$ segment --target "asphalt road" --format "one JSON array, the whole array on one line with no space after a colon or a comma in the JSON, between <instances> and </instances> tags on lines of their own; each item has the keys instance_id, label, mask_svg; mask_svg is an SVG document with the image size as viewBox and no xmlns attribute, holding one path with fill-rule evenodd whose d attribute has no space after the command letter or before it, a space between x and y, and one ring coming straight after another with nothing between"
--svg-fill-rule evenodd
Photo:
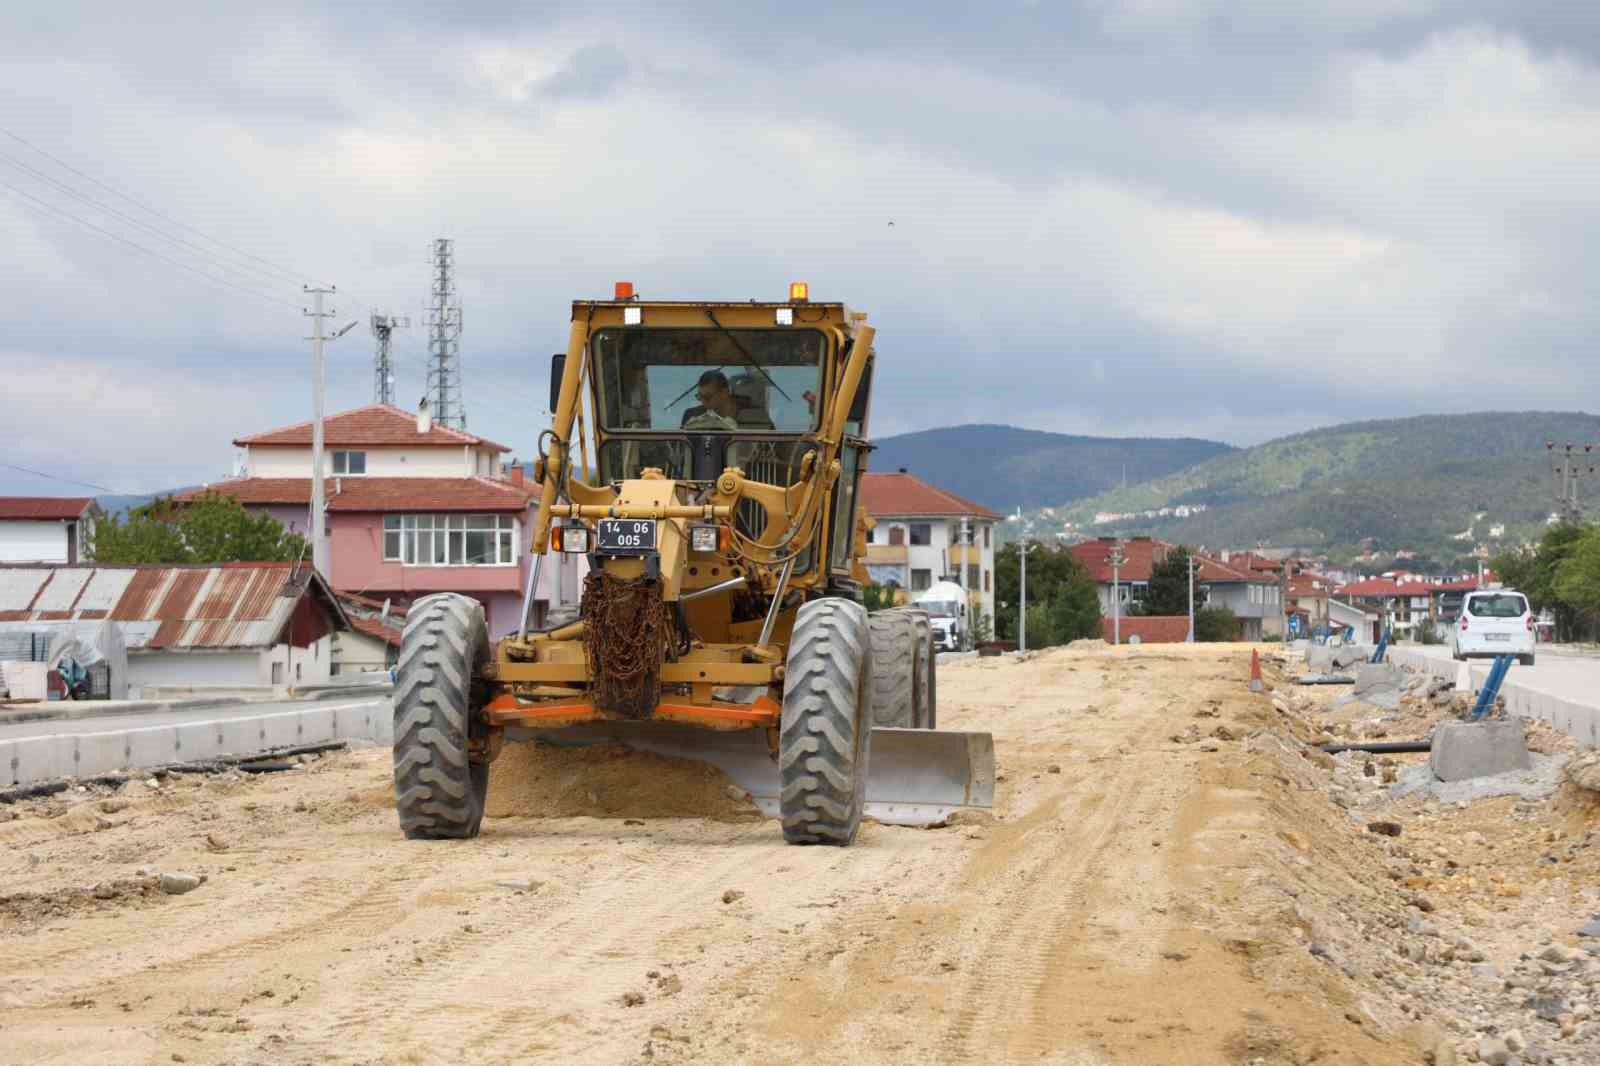
<instances>
[{"instance_id":1,"label":"asphalt road","mask_svg":"<svg viewBox=\"0 0 1600 1066\"><path fill-rule=\"evenodd\" d=\"M1531 689L1576 702L1600 706L1600 654L1590 649L1571 646L1542 644L1537 647L1535 665L1530 667L1514 662L1506 680ZM1450 661L1449 645L1420 645L1406 644L1399 647L1445 661ZM1493 661L1488 659L1472 659L1472 665L1486 667Z\"/></svg>"}]
</instances>

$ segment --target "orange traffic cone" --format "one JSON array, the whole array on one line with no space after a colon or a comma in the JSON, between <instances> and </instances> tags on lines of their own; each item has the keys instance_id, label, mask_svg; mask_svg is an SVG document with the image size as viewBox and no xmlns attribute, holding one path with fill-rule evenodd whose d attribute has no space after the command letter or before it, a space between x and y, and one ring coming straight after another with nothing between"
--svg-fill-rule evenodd
<instances>
[{"instance_id":1,"label":"orange traffic cone","mask_svg":"<svg viewBox=\"0 0 1600 1066\"><path fill-rule=\"evenodd\" d=\"M1252 648L1251 670L1248 688L1252 692L1263 692L1265 687L1262 676L1259 654L1258 650Z\"/></svg>"}]
</instances>

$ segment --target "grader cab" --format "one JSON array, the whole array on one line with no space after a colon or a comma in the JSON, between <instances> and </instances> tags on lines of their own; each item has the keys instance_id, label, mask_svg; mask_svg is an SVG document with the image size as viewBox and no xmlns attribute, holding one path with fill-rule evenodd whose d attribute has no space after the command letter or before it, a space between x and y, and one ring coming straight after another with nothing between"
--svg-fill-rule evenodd
<instances>
[{"instance_id":1,"label":"grader cab","mask_svg":"<svg viewBox=\"0 0 1600 1066\"><path fill-rule=\"evenodd\" d=\"M927 615L908 608L869 613L861 606L866 528L855 497L871 446L866 436L874 328L840 303L810 302L806 285L795 284L786 302L650 302L619 282L615 300L574 302L567 350L551 360L552 429L543 435L534 475L541 484L522 630L490 646L481 605L464 595L438 594L416 602L407 616L396 686L394 766L399 822L410 838L469 837L478 833L492 762L508 739L577 744L612 739L642 750L703 760L724 769L796 843L850 844L865 813L888 823L928 824L964 805L990 806L995 776L990 735L936 731L935 651ZM538 629L528 623L545 551L586 554L590 565L576 617L558 612Z\"/></svg>"}]
</instances>

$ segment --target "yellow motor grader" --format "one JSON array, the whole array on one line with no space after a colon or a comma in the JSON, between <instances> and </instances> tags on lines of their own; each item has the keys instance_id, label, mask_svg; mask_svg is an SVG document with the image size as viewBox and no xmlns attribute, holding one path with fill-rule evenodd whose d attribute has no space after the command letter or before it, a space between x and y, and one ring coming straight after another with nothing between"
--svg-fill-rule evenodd
<instances>
[{"instance_id":1,"label":"yellow motor grader","mask_svg":"<svg viewBox=\"0 0 1600 1066\"><path fill-rule=\"evenodd\" d=\"M802 282L781 302L663 302L641 300L621 282L612 300L574 301L567 350L551 359L552 429L542 435L534 475L541 485L521 631L490 645L481 604L457 593L427 596L409 610L398 666L395 706L394 773L400 824L409 838L471 837L479 832L491 764L507 739L576 744L615 740L638 749L703 760L724 769L764 811L779 817L788 842L848 845L865 815L900 824L929 824L961 806L992 804L995 768L990 734L936 731L935 655L927 615L907 608L868 613L862 605L866 528L856 494L871 446L866 437L874 328L841 303L812 302ZM537 577L547 551L587 556L588 570L576 616L559 612L530 627Z\"/></svg>"}]
</instances>

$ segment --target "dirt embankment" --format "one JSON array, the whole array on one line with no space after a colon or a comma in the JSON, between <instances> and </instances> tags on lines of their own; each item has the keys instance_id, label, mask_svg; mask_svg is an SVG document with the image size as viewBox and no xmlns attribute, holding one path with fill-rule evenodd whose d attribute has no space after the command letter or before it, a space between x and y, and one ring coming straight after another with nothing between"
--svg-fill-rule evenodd
<instances>
[{"instance_id":1,"label":"dirt embankment","mask_svg":"<svg viewBox=\"0 0 1600 1066\"><path fill-rule=\"evenodd\" d=\"M1399 837L1374 833L1333 798L1334 773L1303 744L1320 730L1314 707L1282 712L1244 688L1249 652L1237 647L1096 648L957 664L940 675L942 725L994 731L1001 772L997 809L933 831L869 825L853 849L793 848L708 769L605 749L512 748L495 766L485 833L474 842L406 843L395 829L385 752L347 753L264 778L182 778L25 804L0 823L0 1061L95 1063L688 1062L1419 1063L1429 1041L1437 1064L1481 1035L1428 980L1460 969L1412 918L1448 926L1483 908L1470 936L1488 960L1544 936L1585 901L1582 810L1468 808L1476 829L1418 798L1396 808ZM1537 843L1557 856L1515 867L1521 896L1460 893L1445 860L1487 886L1495 858ZM1571 1036L1531 1032L1576 1065L1588 1022L1576 1021ZM151 878L174 870L206 879L184 895L166 895ZM1568 960L1559 978L1585 990L1583 964ZM1518 919L1531 924L1503 942L1497 931ZM1560 912L1516 909L1560 897ZM1483 851L1469 851L1464 831L1484 834Z\"/></svg>"}]
</instances>

